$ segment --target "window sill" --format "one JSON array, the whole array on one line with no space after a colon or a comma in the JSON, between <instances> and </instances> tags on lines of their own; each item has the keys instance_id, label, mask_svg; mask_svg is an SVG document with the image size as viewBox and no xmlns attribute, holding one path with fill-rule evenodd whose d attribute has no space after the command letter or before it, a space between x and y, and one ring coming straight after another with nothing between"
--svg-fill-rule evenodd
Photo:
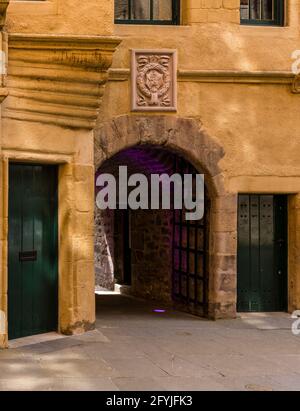
<instances>
[{"instance_id":1,"label":"window sill","mask_svg":"<svg viewBox=\"0 0 300 411\"><path fill-rule=\"evenodd\" d=\"M265 27L263 28L270 27L274 27L281 28L285 27L284 24L282 24L274 22L270 23L266 22L267 23L262 22L248 21L241 21L240 24L242 26L260 27Z\"/></svg>"},{"instance_id":2,"label":"window sill","mask_svg":"<svg viewBox=\"0 0 300 411\"><path fill-rule=\"evenodd\" d=\"M114 24L117 25L124 25L137 26L135 25L144 26L179 26L180 24L175 23L167 21L144 21L125 21L120 20L116 21L115 19Z\"/></svg>"}]
</instances>

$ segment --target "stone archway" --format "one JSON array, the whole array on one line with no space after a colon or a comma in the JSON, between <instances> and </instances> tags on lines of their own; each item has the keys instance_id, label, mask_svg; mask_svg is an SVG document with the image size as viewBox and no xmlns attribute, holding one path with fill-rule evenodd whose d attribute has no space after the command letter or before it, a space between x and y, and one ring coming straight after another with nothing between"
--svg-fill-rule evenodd
<instances>
[{"instance_id":1,"label":"stone archway","mask_svg":"<svg viewBox=\"0 0 300 411\"><path fill-rule=\"evenodd\" d=\"M95 131L95 169L99 168L103 162L122 150L134 146L143 144L161 146L178 153L191 163L197 170L201 170L205 175L205 179L211 203L209 246L209 295L208 312L210 318L234 318L236 314L236 253L237 231L237 195L226 191L224 184L224 176L218 164L224 155L222 147L204 131L199 120L192 118L184 118L167 115L149 116L123 115L104 123L100 128Z\"/></svg>"}]
</instances>

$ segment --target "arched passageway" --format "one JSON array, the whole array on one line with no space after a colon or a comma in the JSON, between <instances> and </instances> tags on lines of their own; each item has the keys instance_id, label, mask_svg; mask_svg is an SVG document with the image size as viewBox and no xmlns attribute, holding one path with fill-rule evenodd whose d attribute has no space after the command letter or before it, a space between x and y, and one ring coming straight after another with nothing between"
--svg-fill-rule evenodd
<instances>
[{"instance_id":1,"label":"arched passageway","mask_svg":"<svg viewBox=\"0 0 300 411\"><path fill-rule=\"evenodd\" d=\"M182 307L198 314L206 314L211 318L233 318L236 314L236 243L237 201L236 194L227 192L224 183L224 176L219 166L219 162L224 155L223 149L206 133L198 119L182 118L168 115L150 116L123 115L105 123L95 132L95 167L98 172L116 172L120 164L128 164L131 173L167 172L177 167L179 163L193 172L203 173L205 178L207 206L204 220L199 222L197 227L192 227L189 234L182 233L186 230L174 212L139 210L132 212L107 211L99 213L96 209L96 270L98 281L107 278L102 284L111 288L114 276L119 281L131 283L131 292L147 298L154 298L161 301L170 301L176 299L176 271L180 271L180 294ZM126 243L131 245L130 259L127 263L128 272L124 269L125 247ZM199 277L197 286L193 285L191 271L195 269ZM195 295L202 305L199 311L196 301L189 301L187 296ZM179 250L176 251L176 231L179 232ZM191 250L192 242L197 249L194 254ZM186 281L186 273L190 278ZM105 274L110 273L110 277Z\"/></svg>"},{"instance_id":2,"label":"arched passageway","mask_svg":"<svg viewBox=\"0 0 300 411\"><path fill-rule=\"evenodd\" d=\"M189 220L185 217L188 210L175 209L172 203L170 209L162 209L162 190L160 196L160 209L119 210L119 200L117 210L96 210L96 287L114 289L115 283L122 285L121 290L135 296L167 303L174 303L181 309L201 315L206 315L208 311L208 263L209 257L208 242L209 200L207 192L205 198L205 213L203 218L196 220ZM150 189L151 175L155 174L172 176L176 173L183 176L188 174L193 175L195 181L197 170L181 156L163 147L145 144L129 148L121 151L104 162L97 172L97 176L106 173L113 174L118 181L120 166L127 167L128 178L136 173L143 174L148 180Z\"/></svg>"}]
</instances>

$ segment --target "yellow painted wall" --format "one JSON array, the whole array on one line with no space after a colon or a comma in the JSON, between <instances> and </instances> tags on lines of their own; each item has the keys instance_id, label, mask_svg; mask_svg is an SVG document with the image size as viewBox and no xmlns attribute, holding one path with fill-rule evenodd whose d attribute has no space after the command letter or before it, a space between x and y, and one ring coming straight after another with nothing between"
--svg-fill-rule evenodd
<instances>
[{"instance_id":1,"label":"yellow painted wall","mask_svg":"<svg viewBox=\"0 0 300 411\"><path fill-rule=\"evenodd\" d=\"M8 31L18 33L58 34L81 35L111 35L113 31L113 0L90 0L86 1L78 0L53 0L27 1L11 0L8 9L6 25Z\"/></svg>"},{"instance_id":2,"label":"yellow painted wall","mask_svg":"<svg viewBox=\"0 0 300 411\"><path fill-rule=\"evenodd\" d=\"M176 49L178 53L178 112L169 116L194 117L200 120L209 136L216 140L224 150L225 155L219 164L222 170L225 186L228 192L237 193L241 192L280 193L290 194L289 218L289 305L291 311L300 307L300 271L298 257L300 250L298 238L300 231L298 196L300 189L300 94L292 94L291 79L287 80L293 62L292 53L300 48L300 3L296 0L286 0L285 27L240 26L239 0L188 0L182 2L182 26L153 26L115 25L115 34L123 40L114 56L112 76L106 91L98 123L100 127L103 122L120 115L129 114L131 109L130 94L130 49ZM208 73L205 81L198 76L202 70ZM219 76L211 77L209 71L220 71ZM243 80L235 72L249 73ZM275 81L269 77L275 72L280 73ZM263 72L258 81L252 73ZM223 79L226 74L230 77L230 83ZM187 72L195 72L188 80ZM146 116L155 114L142 113Z\"/></svg>"},{"instance_id":3,"label":"yellow painted wall","mask_svg":"<svg viewBox=\"0 0 300 411\"><path fill-rule=\"evenodd\" d=\"M266 84L266 80L262 80L261 84L228 83L216 82L181 81L179 77L178 88L178 110L177 115L198 117L210 136L215 137L226 153L221 165L227 180L228 187L237 188L236 178L234 184L230 182L230 178L242 176L300 176L299 154L300 150L300 95L291 93L291 84ZM294 50L300 49L300 6L298 1L288 0L287 27L271 27L241 26L238 18L227 22L230 10L237 11L239 3L235 0L192 0L184 2L184 26L151 26L115 25L115 34L123 40L115 54L112 67L117 71L130 68L130 50L136 48L163 48L178 49L178 71L190 70L197 71L221 70L227 72L291 72L291 66L294 61L291 56ZM110 81L105 94L103 108L100 114L99 122L121 114L130 113L130 81ZM210 23L209 14L214 15L222 14L221 22Z\"/></svg>"},{"instance_id":4,"label":"yellow painted wall","mask_svg":"<svg viewBox=\"0 0 300 411\"><path fill-rule=\"evenodd\" d=\"M182 26L157 26L113 25L113 0L91 0L84 2L78 0L12 1L8 9L7 30L11 32L30 33L116 35L122 39L122 43L115 54L112 67L116 69L130 69L130 48L165 48L178 49L178 70L278 71L289 72L293 61L291 55L293 51L300 48L300 6L298 0L287 0L286 27L276 27L240 26L239 21L239 0L182 0ZM178 115L199 117L209 134L215 137L224 148L226 153L222 166L228 178L244 175L299 175L300 169L297 152L299 148L300 112L299 95L292 94L290 85L201 83L184 81L178 84ZM117 82L112 81L107 88L99 118L99 123L114 116L130 112L130 94L129 81Z\"/></svg>"}]
</instances>

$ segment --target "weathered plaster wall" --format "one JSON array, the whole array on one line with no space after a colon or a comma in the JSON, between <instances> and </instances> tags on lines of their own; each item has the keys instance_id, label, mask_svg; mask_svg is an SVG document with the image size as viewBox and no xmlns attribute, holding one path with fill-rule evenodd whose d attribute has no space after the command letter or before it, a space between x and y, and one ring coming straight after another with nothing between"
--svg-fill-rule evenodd
<instances>
[{"instance_id":1,"label":"weathered plaster wall","mask_svg":"<svg viewBox=\"0 0 300 411\"><path fill-rule=\"evenodd\" d=\"M159 47L178 48L181 67L195 69L290 70L291 52L299 47L300 25L300 6L297 0L287 0L286 27L263 27L241 26L239 22L239 0L182 0L182 26L154 26L114 25L114 0L91 0L84 2L77 0L17 1L11 0L8 9L6 27L9 32L22 33L89 35L120 35L124 40L114 62L114 67L128 67L128 48L133 47L148 48Z\"/></svg>"},{"instance_id":2,"label":"weathered plaster wall","mask_svg":"<svg viewBox=\"0 0 300 411\"><path fill-rule=\"evenodd\" d=\"M17 1L11 0L8 10L8 16L6 25L9 32L22 33L54 34L87 35L111 35L113 31L113 0L90 0L86 1L78 0L56 0L34 1Z\"/></svg>"},{"instance_id":3,"label":"weathered plaster wall","mask_svg":"<svg viewBox=\"0 0 300 411\"><path fill-rule=\"evenodd\" d=\"M116 54L113 67L128 67L129 56L127 52L129 48L169 48L177 49L179 54L179 68L189 69L216 70L220 69L249 71L254 70L286 70L290 71L291 65L291 54L294 50L299 48L300 28L299 30L300 10L299 3L295 0L288 1L287 23L285 27L266 27L239 25L239 10L235 11L236 16L234 22L226 20L220 7L214 7L215 2L222 4L221 0L208 0L204 1L194 0L199 5L204 5L204 8L190 9L189 20L181 26L159 26L115 25L115 34L123 38L122 46ZM198 19L197 14L199 10L204 10L204 13L220 14L219 20L214 22ZM238 9L239 5L239 0L232 0Z\"/></svg>"},{"instance_id":4,"label":"weathered plaster wall","mask_svg":"<svg viewBox=\"0 0 300 411\"><path fill-rule=\"evenodd\" d=\"M222 70L251 72L256 71L290 72L292 61L291 55L294 50L299 49L300 39L300 11L299 2L292 0L288 1L287 27L270 27L240 26L238 12L239 0L191 0L183 3L184 22L188 25L181 26L163 27L124 25L115 25L115 33L124 39L114 58L113 69L130 69L130 48L165 48L176 49L178 53L179 82L177 115L198 117L210 135L215 137L224 148L226 154L221 164L227 177L245 175L299 175L300 168L297 155L299 146L300 114L299 95L291 93L290 84L267 84L268 79L252 85L250 78L242 83L233 77L225 83L217 78L202 82L195 76L188 79L181 76L180 71ZM130 84L126 81L111 81L105 96L104 110L100 113L100 121L130 112ZM227 18L232 13L237 17L231 22ZM118 100L118 105L113 103Z\"/></svg>"},{"instance_id":5,"label":"weathered plaster wall","mask_svg":"<svg viewBox=\"0 0 300 411\"><path fill-rule=\"evenodd\" d=\"M300 107L298 94L292 94L289 85L258 84L237 84L186 82L179 82L178 115L199 118L209 135L213 136L225 150L225 155L221 163L228 187L232 187L231 179L241 176L300 176L300 167L298 156L300 145L299 141L300 125ZM111 81L109 85L105 96L101 118L110 118L130 112L130 90L127 81ZM110 103L118 100L118 105Z\"/></svg>"}]
</instances>

